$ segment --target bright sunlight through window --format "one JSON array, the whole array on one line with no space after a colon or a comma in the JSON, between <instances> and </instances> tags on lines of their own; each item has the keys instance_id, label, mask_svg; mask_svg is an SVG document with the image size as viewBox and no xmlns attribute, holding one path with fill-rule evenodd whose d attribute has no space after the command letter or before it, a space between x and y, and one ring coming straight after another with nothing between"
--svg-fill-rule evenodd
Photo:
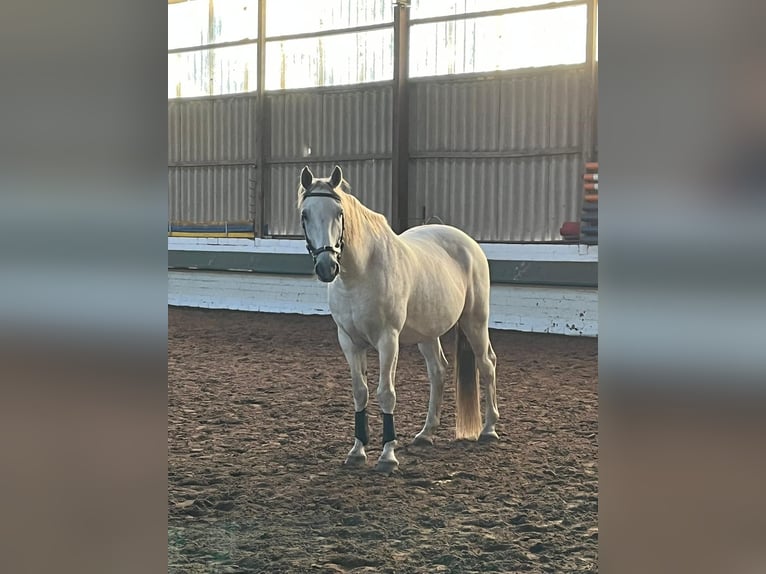
<instances>
[{"instance_id":1,"label":"bright sunlight through window","mask_svg":"<svg viewBox=\"0 0 766 574\"><path fill-rule=\"evenodd\" d=\"M410 48L410 75L414 77L481 72L584 63L586 56L587 9L585 4L455 20L417 24L417 18L442 17L486 10L524 7L555 3L548 0L413 0L411 11ZM266 5L266 90L285 89L384 81L393 79L393 0L269 0ZM258 0L171 0L168 7L168 97L194 97L255 91L257 87ZM282 38L294 34L309 34L319 31L338 32L320 37ZM380 26L373 30L347 31L358 26Z\"/></svg>"}]
</instances>

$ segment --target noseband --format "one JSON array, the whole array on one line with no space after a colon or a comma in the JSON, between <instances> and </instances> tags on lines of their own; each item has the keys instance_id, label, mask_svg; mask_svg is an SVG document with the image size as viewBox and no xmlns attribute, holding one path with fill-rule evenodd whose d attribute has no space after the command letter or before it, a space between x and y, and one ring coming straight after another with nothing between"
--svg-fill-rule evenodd
<instances>
[{"instance_id":1,"label":"noseband","mask_svg":"<svg viewBox=\"0 0 766 574\"><path fill-rule=\"evenodd\" d=\"M336 255L337 262L340 263L343 246L343 241L345 226L345 218L341 212L341 234L335 246L326 245L315 249L310 242L307 235L304 221L301 222L306 243L307 252L312 256L314 263L319 255L324 252L330 252ZM340 203L340 197L334 193L326 191L307 192L303 195L303 199L310 197L328 197Z\"/></svg>"}]
</instances>

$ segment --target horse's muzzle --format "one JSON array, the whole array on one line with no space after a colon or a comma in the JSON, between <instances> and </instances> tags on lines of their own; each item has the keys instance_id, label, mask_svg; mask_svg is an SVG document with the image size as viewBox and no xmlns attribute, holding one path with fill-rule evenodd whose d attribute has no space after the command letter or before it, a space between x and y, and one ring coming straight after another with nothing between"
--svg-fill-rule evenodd
<instances>
[{"instance_id":1,"label":"horse's muzzle","mask_svg":"<svg viewBox=\"0 0 766 574\"><path fill-rule=\"evenodd\" d=\"M332 282L337 276L339 272L339 267L335 255L327 252L318 255L314 270L320 281L327 283Z\"/></svg>"}]
</instances>

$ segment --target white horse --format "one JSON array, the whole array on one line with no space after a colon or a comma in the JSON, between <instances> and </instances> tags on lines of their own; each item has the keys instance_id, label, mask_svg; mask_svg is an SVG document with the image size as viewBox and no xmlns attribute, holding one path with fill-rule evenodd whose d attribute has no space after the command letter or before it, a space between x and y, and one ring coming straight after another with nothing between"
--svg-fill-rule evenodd
<instances>
[{"instance_id":1,"label":"white horse","mask_svg":"<svg viewBox=\"0 0 766 574\"><path fill-rule=\"evenodd\" d=\"M499 417L496 400L496 356L490 343L488 330L490 279L488 262L480 246L462 231L447 225L419 225L396 236L382 215L369 209L350 194L340 167L336 166L329 178L315 178L307 166L302 170L298 202L305 239L319 279L329 284L329 306L338 330L338 339L351 371L355 409L355 442L344 462L349 465L366 464L365 446L369 439L367 412L366 352L370 346L377 350L380 362L380 376L377 395L383 418L383 449L375 469L389 474L399 466L394 452L397 444L393 418L396 400L395 374L400 344L417 344L425 359L430 383L430 397L426 422L413 441L419 444L433 444L434 434L439 425L447 362L438 338L457 324L456 367L456 439L489 440L498 438L495 427ZM485 421L483 427L479 401L479 376L485 395Z\"/></svg>"}]
</instances>

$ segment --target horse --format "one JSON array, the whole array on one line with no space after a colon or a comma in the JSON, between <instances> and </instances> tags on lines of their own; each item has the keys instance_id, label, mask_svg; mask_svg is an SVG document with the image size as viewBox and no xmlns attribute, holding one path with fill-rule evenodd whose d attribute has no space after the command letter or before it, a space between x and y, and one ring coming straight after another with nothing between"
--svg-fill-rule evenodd
<instances>
[{"instance_id":1,"label":"horse","mask_svg":"<svg viewBox=\"0 0 766 574\"><path fill-rule=\"evenodd\" d=\"M354 443L343 464L363 467L367 461L365 449L369 442L367 367L367 349L374 348L379 355L380 369L377 396L383 422L383 449L374 469L389 474L400 466L394 452L398 444L393 417L396 403L395 374L400 344L416 344L425 359L430 387L428 410L424 426L414 439L413 444L432 445L440 420L447 363L439 338L455 326L456 440L497 441L496 357L489 338L490 276L487 258L478 243L461 230L448 225L432 224L413 227L397 235L382 214L372 211L355 197L337 164L328 178L316 178L307 165L301 172L297 205L307 249L313 260L315 277L328 285L329 308L336 324L339 343L350 369L355 410ZM485 421L482 427L479 383L485 394Z\"/></svg>"}]
</instances>

